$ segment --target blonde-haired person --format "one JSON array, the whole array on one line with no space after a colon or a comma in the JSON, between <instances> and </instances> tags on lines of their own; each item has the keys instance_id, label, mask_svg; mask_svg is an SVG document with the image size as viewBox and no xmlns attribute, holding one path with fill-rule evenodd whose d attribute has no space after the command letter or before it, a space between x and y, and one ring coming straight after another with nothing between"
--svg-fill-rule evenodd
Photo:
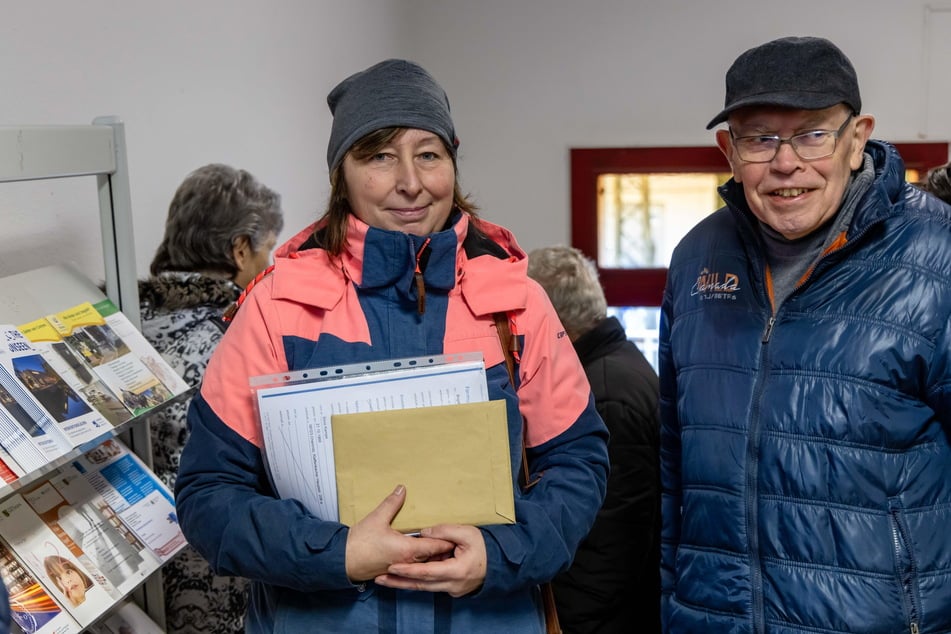
<instances>
[{"instance_id":1,"label":"blonde-haired person","mask_svg":"<svg viewBox=\"0 0 951 634\"><path fill-rule=\"evenodd\" d=\"M635 630L646 634L660 631L660 585L659 566L660 524L658 376L636 345L628 339L619 320L607 316L607 304L594 262L574 247L554 246L532 250L528 256L528 274L545 288L589 379L597 408L611 435L608 446L611 467L606 497L591 531L579 547L570 569L556 577L553 584L560 620L565 631L573 633L625 634Z\"/></svg>"}]
</instances>

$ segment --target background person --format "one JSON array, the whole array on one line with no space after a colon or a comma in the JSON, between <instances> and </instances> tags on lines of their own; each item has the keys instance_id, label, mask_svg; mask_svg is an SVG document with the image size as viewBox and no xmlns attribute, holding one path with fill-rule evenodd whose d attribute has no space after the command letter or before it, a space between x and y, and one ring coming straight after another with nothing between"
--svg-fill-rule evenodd
<instances>
[{"instance_id":1,"label":"background person","mask_svg":"<svg viewBox=\"0 0 951 634\"><path fill-rule=\"evenodd\" d=\"M176 494L182 528L191 543L220 571L254 579L248 632L437 631L484 633L543 631L536 586L566 568L602 503L607 472L606 430L595 409L584 373L543 290L526 276L524 253L507 230L476 218L474 205L461 194L456 175L456 137L445 92L423 68L405 60L387 60L345 79L327 97L334 119L327 153L332 192L326 214L279 249L275 269L249 293L215 353L188 415L192 433L183 453ZM507 401L513 479L519 472L523 432L534 486L514 492L517 524L483 526L443 525L422 529L420 538L402 535L389 526L408 494L399 482L375 510L352 526L317 519L295 499L278 499L270 487L262 455L261 429L247 381L251 376L364 361L472 351L483 353L490 399ZM522 344L515 388L509 381L495 318L500 312Z\"/></svg>"},{"instance_id":2,"label":"background person","mask_svg":"<svg viewBox=\"0 0 951 634\"><path fill-rule=\"evenodd\" d=\"M540 283L546 291L582 363L594 395L596 407L610 433L609 445L610 469L606 497L592 529L580 545L569 570L558 575L553 584L561 624L566 634L584 633L617 634L660 632L660 585L659 566L660 520L658 383L655 371L615 317L607 317L607 305L595 264L578 249L565 246L554 246L532 250L528 256L528 275Z\"/></svg>"},{"instance_id":3,"label":"background person","mask_svg":"<svg viewBox=\"0 0 951 634\"><path fill-rule=\"evenodd\" d=\"M662 579L664 629L668 632L945 632L951 630L951 549L946 538L951 509L951 208L905 182L903 161L891 145L870 139L875 119L863 113L856 74L844 52L826 39L791 37L765 43L740 54L727 73L725 107L707 126L729 125L716 131L717 143L732 166L733 178L718 190L727 205L694 227L673 252L663 303L660 336L663 512Z\"/></svg>"},{"instance_id":4,"label":"background person","mask_svg":"<svg viewBox=\"0 0 951 634\"><path fill-rule=\"evenodd\" d=\"M270 263L270 257L283 222L280 196L246 171L222 164L208 164L193 171L181 182L170 203L164 236L150 266L151 277L139 282L141 328L145 337L179 375L192 387L198 387L210 357L223 332L222 312L236 301L242 290ZM170 633L242 632L247 600L247 582L241 578L214 576L206 561L188 546L162 569L167 628ZM177 403L150 417L154 470L166 485L174 489L180 456L188 435L186 423L187 402Z\"/></svg>"},{"instance_id":5,"label":"background person","mask_svg":"<svg viewBox=\"0 0 951 634\"><path fill-rule=\"evenodd\" d=\"M931 169L927 172L925 180L922 184L924 189L936 196L945 202L951 205L951 162L945 164Z\"/></svg>"}]
</instances>

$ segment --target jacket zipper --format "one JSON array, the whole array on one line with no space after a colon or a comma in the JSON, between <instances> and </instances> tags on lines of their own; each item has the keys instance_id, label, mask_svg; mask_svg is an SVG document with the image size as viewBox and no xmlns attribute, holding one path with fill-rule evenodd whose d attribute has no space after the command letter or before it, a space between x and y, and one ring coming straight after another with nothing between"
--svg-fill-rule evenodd
<instances>
[{"instance_id":1,"label":"jacket zipper","mask_svg":"<svg viewBox=\"0 0 951 634\"><path fill-rule=\"evenodd\" d=\"M757 386L754 410L751 412L747 456L750 467L747 473L747 532L750 542L750 567L752 598L753 631L757 634L765 633L764 614L764 603L762 585L762 569L759 554L758 513L757 505L758 489L757 471L758 465L760 401L762 397L764 379L768 358L768 347L775 324L779 308L773 305L774 300L767 281L767 297L771 312L761 340L762 348L761 367ZM822 269L825 268L832 254L840 254L857 242L870 229L867 227L851 239L834 250L822 254L812 267L791 291L786 300L796 293ZM918 634L918 625L913 617L910 627L911 634ZM765 277L769 277L768 266L765 271Z\"/></svg>"},{"instance_id":2,"label":"jacket zipper","mask_svg":"<svg viewBox=\"0 0 951 634\"><path fill-rule=\"evenodd\" d=\"M420 261L423 253L430 243L431 239L427 237L416 253L415 260L415 266L414 277L417 293L418 314L424 314L425 310L425 286L423 274L420 265Z\"/></svg>"},{"instance_id":3,"label":"jacket zipper","mask_svg":"<svg viewBox=\"0 0 951 634\"><path fill-rule=\"evenodd\" d=\"M775 315L771 315L762 339L761 363L758 382L756 387L753 410L751 411L747 452L748 467L747 474L747 533L749 537L750 570L753 607L753 631L758 634L765 632L763 610L762 570L759 549L758 512L758 477L760 421L761 406L766 369L768 365L768 343L775 320Z\"/></svg>"},{"instance_id":4,"label":"jacket zipper","mask_svg":"<svg viewBox=\"0 0 951 634\"><path fill-rule=\"evenodd\" d=\"M763 336L762 340L762 344L766 344L769 343L771 333L776 320L774 315L769 318L766 329Z\"/></svg>"},{"instance_id":5,"label":"jacket zipper","mask_svg":"<svg viewBox=\"0 0 951 634\"><path fill-rule=\"evenodd\" d=\"M912 553L906 545L908 541L900 507L889 499L889 511L892 522L892 538L895 551L897 569L902 596L907 601L909 622L909 631L913 634L918 634L919 628L919 608L914 586L917 570Z\"/></svg>"}]
</instances>

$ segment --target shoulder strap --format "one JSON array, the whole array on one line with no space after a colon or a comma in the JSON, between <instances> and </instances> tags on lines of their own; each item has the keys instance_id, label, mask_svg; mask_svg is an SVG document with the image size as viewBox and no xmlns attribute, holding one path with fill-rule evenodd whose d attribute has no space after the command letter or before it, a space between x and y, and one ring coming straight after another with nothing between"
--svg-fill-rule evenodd
<instances>
[{"instance_id":1,"label":"shoulder strap","mask_svg":"<svg viewBox=\"0 0 951 634\"><path fill-rule=\"evenodd\" d=\"M515 378L516 360L520 350L518 339L512 335L508 317L504 312L497 312L493 315L502 348L511 384L514 390L516 386ZM552 587L550 583L540 584L540 591L546 628L546 634L562 634ZM541 475L533 481L529 481L529 470L523 430L523 438L521 450L521 458L522 466L520 473L519 480L523 490L527 490L533 486L540 480Z\"/></svg>"},{"instance_id":2,"label":"shoulder strap","mask_svg":"<svg viewBox=\"0 0 951 634\"><path fill-rule=\"evenodd\" d=\"M493 315L504 356L507 370L513 390L516 390L515 371L516 365L515 356L519 350L518 340L512 336L507 315L502 312L497 312ZM522 487L528 489L529 485L529 471L523 433L521 456L522 467L519 476L519 480Z\"/></svg>"}]
</instances>

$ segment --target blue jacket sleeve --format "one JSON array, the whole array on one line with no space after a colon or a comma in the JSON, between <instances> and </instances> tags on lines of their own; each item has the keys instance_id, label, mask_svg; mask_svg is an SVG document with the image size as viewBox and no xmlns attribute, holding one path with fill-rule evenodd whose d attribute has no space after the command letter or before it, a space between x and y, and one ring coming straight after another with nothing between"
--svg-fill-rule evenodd
<instances>
[{"instance_id":1,"label":"blue jacket sleeve","mask_svg":"<svg viewBox=\"0 0 951 634\"><path fill-rule=\"evenodd\" d=\"M505 594L517 589L546 582L568 567L580 542L588 533L604 499L608 472L607 431L591 400L572 426L546 443L528 450L531 479L538 482L523 493L517 494L515 505L517 523L513 525L496 525L482 528L486 543L488 568L481 594Z\"/></svg>"},{"instance_id":2,"label":"blue jacket sleeve","mask_svg":"<svg viewBox=\"0 0 951 634\"><path fill-rule=\"evenodd\" d=\"M190 544L207 559L216 573L243 577L301 591L352 588L345 570L346 527L338 523L319 520L304 509L298 501L277 499L272 490L260 450L225 425L199 394L193 400L188 413L190 436L183 451L175 492L177 509L182 529Z\"/></svg>"}]
</instances>

